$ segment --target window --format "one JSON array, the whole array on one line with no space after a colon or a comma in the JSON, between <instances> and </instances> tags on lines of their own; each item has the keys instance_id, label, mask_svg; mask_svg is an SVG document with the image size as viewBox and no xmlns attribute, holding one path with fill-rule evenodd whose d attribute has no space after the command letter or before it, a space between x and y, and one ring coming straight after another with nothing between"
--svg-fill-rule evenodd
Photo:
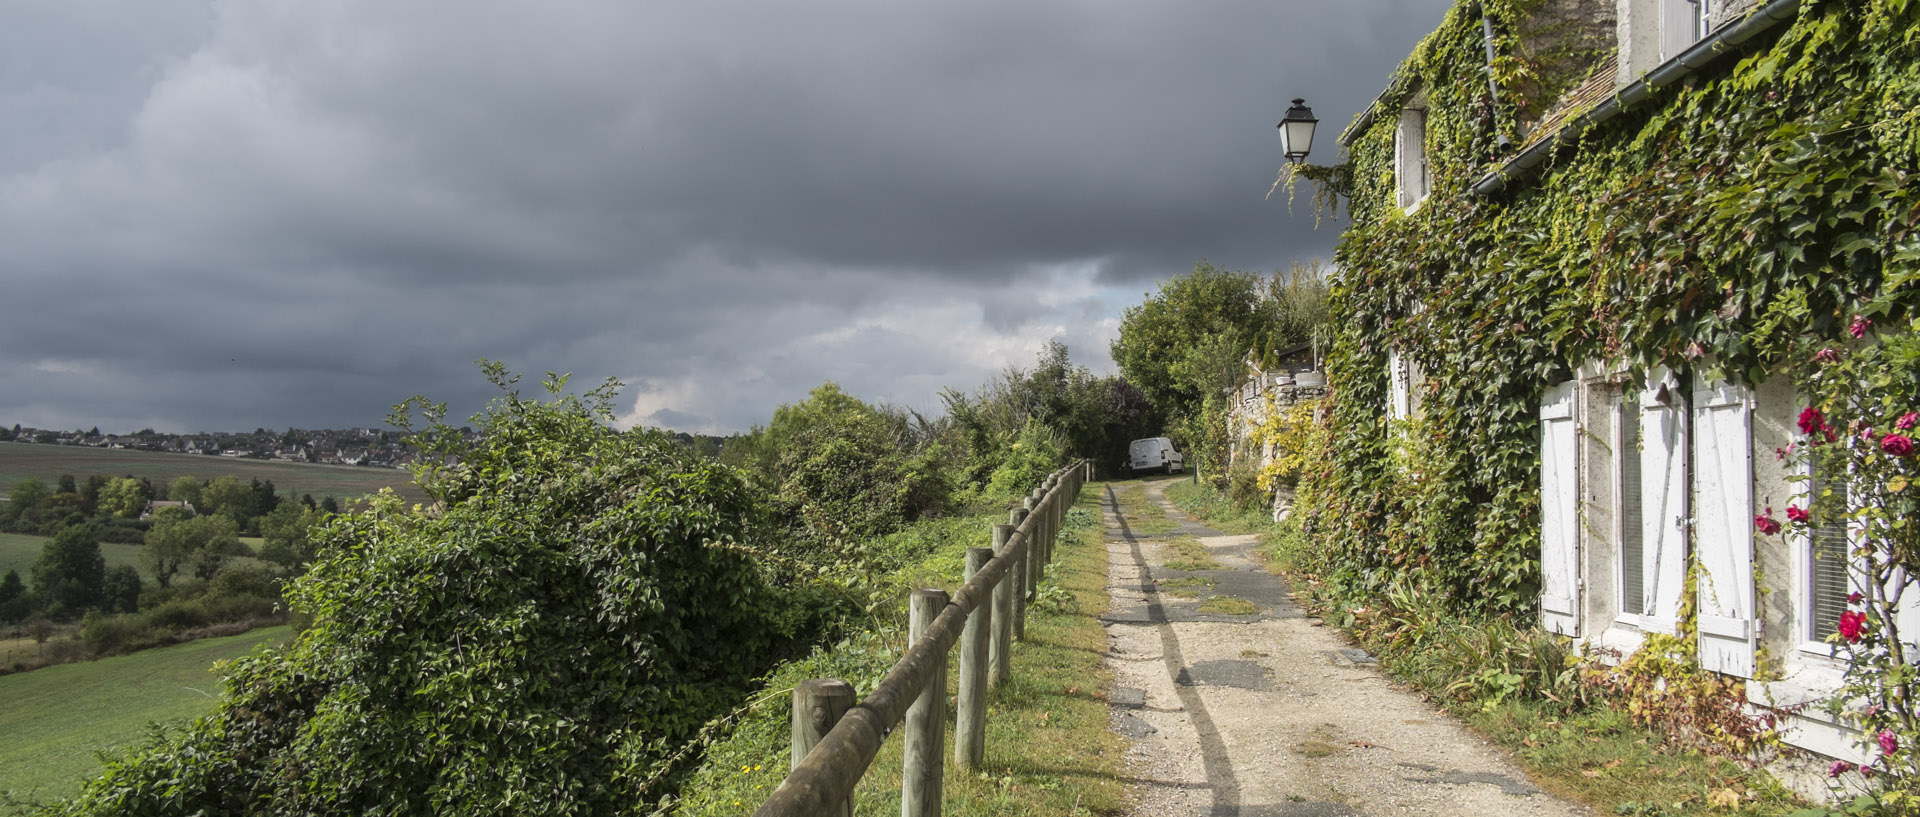
<instances>
[{"instance_id":1,"label":"window","mask_svg":"<svg viewBox=\"0 0 1920 817\"><path fill-rule=\"evenodd\" d=\"M1808 591L1809 623L1807 641L1819 643L1836 632L1840 614L1847 608L1847 597L1853 588L1849 568L1849 539L1844 519L1836 518L1838 508L1846 507L1845 484L1825 483L1816 475L1809 478L1809 497L1820 498L1825 491L1833 491L1833 499L1819 499L1817 510L1823 512L1808 541Z\"/></svg>"},{"instance_id":2,"label":"window","mask_svg":"<svg viewBox=\"0 0 1920 817\"><path fill-rule=\"evenodd\" d=\"M1621 430L1617 461L1620 472L1620 490L1621 506L1619 540L1620 578L1620 613L1636 617L1647 613L1646 594L1647 585L1644 552L1645 531L1642 510L1640 406L1638 388L1623 389L1620 408Z\"/></svg>"},{"instance_id":3,"label":"window","mask_svg":"<svg viewBox=\"0 0 1920 817\"><path fill-rule=\"evenodd\" d=\"M1710 0L1660 0L1660 30L1662 49L1662 62L1671 60L1705 36L1709 28Z\"/></svg>"},{"instance_id":4,"label":"window","mask_svg":"<svg viewBox=\"0 0 1920 817\"><path fill-rule=\"evenodd\" d=\"M1394 159L1396 185L1400 207L1407 212L1413 212L1430 193L1430 176L1425 143L1426 100L1422 91L1402 110L1395 134Z\"/></svg>"}]
</instances>

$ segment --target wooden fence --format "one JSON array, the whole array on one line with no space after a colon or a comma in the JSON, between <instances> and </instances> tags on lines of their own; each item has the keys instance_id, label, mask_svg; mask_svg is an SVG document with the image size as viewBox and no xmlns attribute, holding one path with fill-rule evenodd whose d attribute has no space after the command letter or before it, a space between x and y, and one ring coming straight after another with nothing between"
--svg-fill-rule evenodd
<instances>
[{"instance_id":1,"label":"wooden fence","mask_svg":"<svg viewBox=\"0 0 1920 817\"><path fill-rule=\"evenodd\" d=\"M968 549L966 582L950 597L941 589L915 590L910 601L910 647L875 689L857 704L852 686L834 678L803 681L793 692L791 773L755 812L756 817L811 817L815 815L852 815L851 793L872 762L888 732L905 719L902 817L934 817L941 812L947 657L957 639L961 643L959 691L955 727L955 765L963 771L978 769L984 757L984 721L987 689L1009 679L1012 641L1023 638L1027 605L1033 600L1065 515L1092 474L1085 460L1054 473L1010 514L1009 524L994 526L993 547Z\"/></svg>"}]
</instances>

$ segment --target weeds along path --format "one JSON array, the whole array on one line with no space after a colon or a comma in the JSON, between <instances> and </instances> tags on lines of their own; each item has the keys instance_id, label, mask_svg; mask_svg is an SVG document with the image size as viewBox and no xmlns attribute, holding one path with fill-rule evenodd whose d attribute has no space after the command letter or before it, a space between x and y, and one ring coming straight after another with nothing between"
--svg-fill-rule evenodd
<instances>
[{"instance_id":1,"label":"weeds along path","mask_svg":"<svg viewBox=\"0 0 1920 817\"><path fill-rule=\"evenodd\" d=\"M1345 643L1333 629L1317 627L1297 611L1283 582L1255 562L1252 536L1224 536L1195 523L1165 502L1163 481L1110 485L1102 506L1110 558L1107 662L1116 676L1110 696L1113 728L1131 741L1126 770L1138 800L1133 815L1231 817L1316 817L1412 815L1586 815L1589 811L1537 790L1504 755L1379 674L1366 654Z\"/></svg>"}]
</instances>

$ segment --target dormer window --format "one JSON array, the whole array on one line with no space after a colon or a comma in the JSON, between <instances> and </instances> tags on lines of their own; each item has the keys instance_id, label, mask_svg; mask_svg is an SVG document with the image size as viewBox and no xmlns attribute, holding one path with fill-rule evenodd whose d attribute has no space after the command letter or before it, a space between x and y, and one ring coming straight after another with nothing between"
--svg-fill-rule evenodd
<instances>
[{"instance_id":1,"label":"dormer window","mask_svg":"<svg viewBox=\"0 0 1920 817\"><path fill-rule=\"evenodd\" d=\"M1424 92L1415 96L1401 112L1395 133L1394 166L1399 206L1407 212L1412 213L1430 193L1430 175L1425 141L1427 105Z\"/></svg>"},{"instance_id":2,"label":"dormer window","mask_svg":"<svg viewBox=\"0 0 1920 817\"><path fill-rule=\"evenodd\" d=\"M1710 27L1711 0L1660 0L1660 32L1662 48L1661 62L1670 61L1705 36Z\"/></svg>"}]
</instances>

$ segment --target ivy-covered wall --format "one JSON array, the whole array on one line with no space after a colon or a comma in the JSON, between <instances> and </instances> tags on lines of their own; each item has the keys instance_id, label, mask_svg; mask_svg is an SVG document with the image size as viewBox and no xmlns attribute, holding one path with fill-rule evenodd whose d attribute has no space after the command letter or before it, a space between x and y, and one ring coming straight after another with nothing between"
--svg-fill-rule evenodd
<instances>
[{"instance_id":1,"label":"ivy-covered wall","mask_svg":"<svg viewBox=\"0 0 1920 817\"><path fill-rule=\"evenodd\" d=\"M1344 165L1303 173L1348 196L1353 224L1340 242L1332 297L1337 335L1327 362L1335 400L1329 463L1308 475L1316 505L1305 516L1306 531L1326 548L1326 575L1358 593L1376 593L1405 582L1439 593L1464 612L1528 614L1538 589L1539 495L1538 397L1584 360L1607 360L1639 370L1658 362L1757 383L1801 365L1809 343L1843 337L1851 315L1865 315L1887 330L1909 326L1920 287L1920 0L1808 0L1793 23L1780 25L1712 66L1580 136L1545 165L1487 198L1467 189L1526 140L1516 124L1537 118L1539 98L1492 98L1480 14L1491 17L1499 56L1491 69L1503 89L1558 87L1523 41L1542 0L1495 0L1456 6L1392 77L1377 109L1396 112L1421 89L1429 103L1425 136L1434 193L1412 215L1399 210L1394 190L1394 116L1379 116L1353 133ZM1424 412L1409 424L1386 422L1388 349L1411 356L1426 373Z\"/></svg>"}]
</instances>

